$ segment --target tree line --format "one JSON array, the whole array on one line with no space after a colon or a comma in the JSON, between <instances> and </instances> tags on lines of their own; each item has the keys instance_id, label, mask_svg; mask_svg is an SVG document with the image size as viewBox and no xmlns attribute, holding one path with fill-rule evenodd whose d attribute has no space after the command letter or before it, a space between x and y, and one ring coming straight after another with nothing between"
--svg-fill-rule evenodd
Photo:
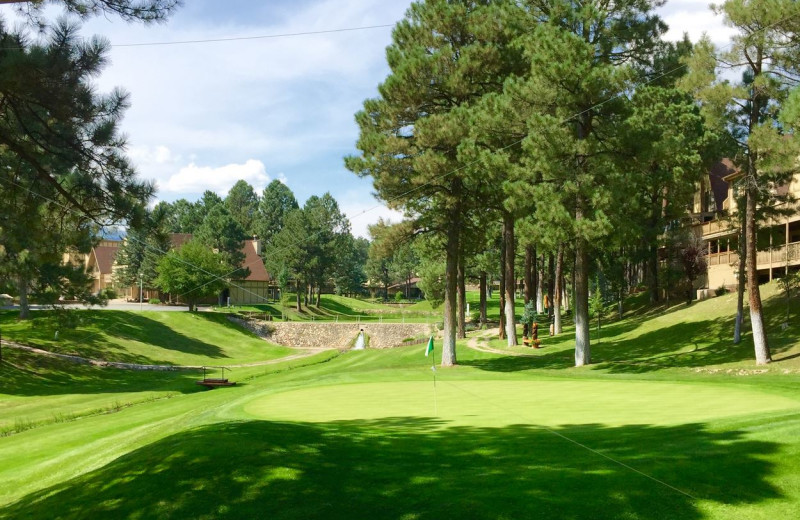
<instances>
[{"instance_id":1,"label":"tree line","mask_svg":"<svg viewBox=\"0 0 800 520\"><path fill-rule=\"evenodd\" d=\"M360 129L359 154L345 158L346 166L360 177L371 177L379 197L408 217L398 231L408 241L422 235L430 245L429 264L438 263L444 309L443 366L456 364L455 340L463 334L465 273L476 268L485 274L486 253L501 275L501 336L516 345L515 298L521 256L526 300L534 293L534 264L544 258L552 270L552 298L558 333L564 293L569 293L576 329L575 365L591 363L589 334L590 288L601 283L622 295L635 278L631 272L644 266L645 281L654 302L676 279L663 265L664 246L672 259L666 265L683 267L684 290L702 269L702 245L681 231L697 184L715 161L729 156L741 172L735 187L739 199L741 285L749 287L749 309L758 364L771 360L761 310L755 260L757 223L778 198L776 187L788 182L797 169L798 148L793 129L797 121L800 6L791 0L728 0L713 9L737 32L728 48L716 48L706 36L694 45L686 38L676 43L663 40L668 26L653 11L664 3L657 0L481 0L427 0L414 3L394 30L386 55L390 73L355 117Z\"/></svg>"}]
</instances>

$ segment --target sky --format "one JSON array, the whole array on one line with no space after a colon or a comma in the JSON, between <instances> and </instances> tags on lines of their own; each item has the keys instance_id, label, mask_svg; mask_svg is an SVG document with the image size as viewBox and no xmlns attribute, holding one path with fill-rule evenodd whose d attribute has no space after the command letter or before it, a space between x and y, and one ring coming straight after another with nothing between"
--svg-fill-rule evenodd
<instances>
[{"instance_id":1,"label":"sky","mask_svg":"<svg viewBox=\"0 0 800 520\"><path fill-rule=\"evenodd\" d=\"M410 0L188 0L164 25L129 24L111 16L92 19L84 25L84 34L104 35L112 45L109 65L95 81L102 92L120 86L130 94L131 105L121 126L129 141L128 153L142 178L157 182L157 200L198 199L206 188L224 196L236 181L243 178L259 192L275 178L290 187L301 204L310 196L330 192L350 219L354 235L367 236L367 226L382 217L398 222L402 215L387 208L374 197L371 179L360 179L344 168L343 157L357 153L358 128L353 118L365 99L377 96L377 87L389 73L384 50L391 41L391 26L323 34L202 43L143 46L125 46L140 43L291 34L396 24L403 17ZM670 27L667 39L677 40L686 32L694 42L706 31L717 45L727 45L731 33L710 10L705 0L670 0L658 11ZM14 19L10 6L0 6L0 17Z\"/></svg>"}]
</instances>

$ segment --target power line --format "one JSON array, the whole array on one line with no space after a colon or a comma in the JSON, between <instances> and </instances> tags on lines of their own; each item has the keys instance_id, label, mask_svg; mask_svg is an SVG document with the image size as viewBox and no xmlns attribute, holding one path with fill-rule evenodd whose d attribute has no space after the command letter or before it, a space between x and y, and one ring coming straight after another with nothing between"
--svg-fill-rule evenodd
<instances>
[{"instance_id":1,"label":"power line","mask_svg":"<svg viewBox=\"0 0 800 520\"><path fill-rule=\"evenodd\" d=\"M242 41L285 38L290 37L310 36L315 35L340 33L393 27L395 24L381 24L377 25L310 31L290 33L284 33L265 35L213 38L173 41L147 42L133 43L111 44L111 47L117 48L132 47L159 46L181 45L207 43Z\"/></svg>"},{"instance_id":2,"label":"power line","mask_svg":"<svg viewBox=\"0 0 800 520\"><path fill-rule=\"evenodd\" d=\"M363 26L298 32L248 36L239 36L170 41L142 42L120 43L116 44L112 43L109 47L116 48L149 47L199 44L244 41L263 40L287 38L351 32L371 30L394 27L394 24L379 24L377 25ZM0 49L9 50L22 49L22 46L13 45L9 46L0 47Z\"/></svg>"},{"instance_id":3,"label":"power line","mask_svg":"<svg viewBox=\"0 0 800 520\"><path fill-rule=\"evenodd\" d=\"M405 192L385 200L387 204L403 198L423 188L450 176L480 162L480 159L475 159L430 180ZM241 270L263 260L259 258L241 266L222 276L218 276L206 283L179 295L179 297L202 288L218 280L224 279ZM614 100L624 95L627 91L614 95L584 110L564 119L560 124L565 124L571 120ZM677 71L688 65L682 64L636 85L640 87L645 86ZM48 198L12 181L9 181L28 191L32 194L59 205L70 211L79 214L77 210ZM525 140L527 136L501 147L491 151L495 153L500 152L520 144ZM363 211L357 215L347 218L350 222L372 211L381 208L384 204L378 204ZM306 241L323 232L320 231L304 239L299 239L283 248L288 248ZM389 25L358 28L330 30L321 32L336 32L383 27L388 27ZM762 28L754 32L760 32L796 16L792 15ZM229 279L230 284L265 301L269 299L232 283ZM139 240L144 247L154 249L161 254L166 253ZM198 269L207 274L211 274L199 267L187 262L181 261L185 264ZM283 35L263 36L263 38L278 37ZM295 33L295 35L316 33L311 32L307 33ZM736 42L732 42L722 48L731 46ZM243 37L243 39L251 39L259 37ZM294 34L288 34L284 36L291 36Z\"/></svg>"}]
</instances>

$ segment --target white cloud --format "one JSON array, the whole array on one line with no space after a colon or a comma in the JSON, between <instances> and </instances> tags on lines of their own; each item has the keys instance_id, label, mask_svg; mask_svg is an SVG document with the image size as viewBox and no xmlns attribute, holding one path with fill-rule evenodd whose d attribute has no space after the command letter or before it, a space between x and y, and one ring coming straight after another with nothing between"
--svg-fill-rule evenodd
<instances>
[{"instance_id":1,"label":"white cloud","mask_svg":"<svg viewBox=\"0 0 800 520\"><path fill-rule=\"evenodd\" d=\"M211 190L222 196L226 194L238 180L244 180L254 187L257 193L261 192L269 182L270 178L262 161L254 159L250 159L242 164L230 164L220 167L198 166L193 162L183 167L175 174L171 176L161 188L164 192L181 193L200 193L206 190Z\"/></svg>"},{"instance_id":2,"label":"white cloud","mask_svg":"<svg viewBox=\"0 0 800 520\"><path fill-rule=\"evenodd\" d=\"M672 0L658 11L670 28L664 39L675 41L682 39L684 32L688 34L691 41L697 42L704 33L708 34L714 44L720 46L729 45L731 36L735 34L735 30L724 25L722 16L714 14L709 7L709 3L704 1L690 0Z\"/></svg>"},{"instance_id":3,"label":"white cloud","mask_svg":"<svg viewBox=\"0 0 800 520\"><path fill-rule=\"evenodd\" d=\"M376 201L372 195L366 191L357 191L353 190L348 192L343 196L337 198L342 212L347 216L350 221L352 234L357 237L369 238L368 226L377 222L379 218L390 221L394 223L400 222L403 218L403 213L390 209L380 202Z\"/></svg>"}]
</instances>

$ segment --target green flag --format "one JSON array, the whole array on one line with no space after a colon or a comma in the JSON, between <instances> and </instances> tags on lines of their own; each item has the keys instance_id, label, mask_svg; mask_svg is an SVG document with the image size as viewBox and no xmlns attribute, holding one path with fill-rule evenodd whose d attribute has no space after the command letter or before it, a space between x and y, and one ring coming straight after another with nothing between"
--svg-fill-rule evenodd
<instances>
[{"instance_id":1,"label":"green flag","mask_svg":"<svg viewBox=\"0 0 800 520\"><path fill-rule=\"evenodd\" d=\"M433 336L431 336L428 343L426 348L425 355L427 357L432 353L434 349L434 345Z\"/></svg>"}]
</instances>

